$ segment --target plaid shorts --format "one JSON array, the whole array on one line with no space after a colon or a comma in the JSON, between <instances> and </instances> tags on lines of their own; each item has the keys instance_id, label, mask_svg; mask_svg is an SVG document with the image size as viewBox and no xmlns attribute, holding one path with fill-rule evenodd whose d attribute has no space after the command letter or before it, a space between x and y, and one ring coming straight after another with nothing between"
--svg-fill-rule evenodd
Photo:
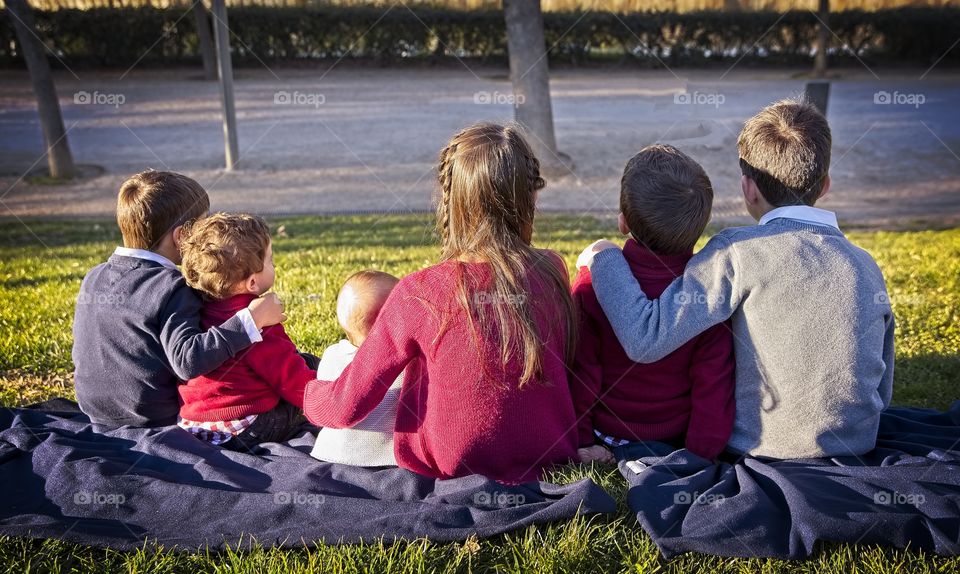
<instances>
[{"instance_id":1,"label":"plaid shorts","mask_svg":"<svg viewBox=\"0 0 960 574\"><path fill-rule=\"evenodd\" d=\"M259 416L255 414L239 419L227 421L204 422L192 421L178 417L178 426L183 429L189 432L197 438L213 445L221 445L229 441L238 434L249 428Z\"/></svg>"},{"instance_id":2,"label":"plaid shorts","mask_svg":"<svg viewBox=\"0 0 960 574\"><path fill-rule=\"evenodd\" d=\"M611 448L625 445L630 444L631 441L617 438L600 432L601 431L594 430L594 433L597 439L598 439L606 446Z\"/></svg>"}]
</instances>

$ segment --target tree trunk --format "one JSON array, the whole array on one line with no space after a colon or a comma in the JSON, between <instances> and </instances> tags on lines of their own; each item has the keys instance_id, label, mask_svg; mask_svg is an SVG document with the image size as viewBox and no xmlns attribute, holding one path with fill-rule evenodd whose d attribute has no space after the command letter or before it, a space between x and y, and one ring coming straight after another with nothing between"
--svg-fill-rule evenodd
<instances>
[{"instance_id":1,"label":"tree trunk","mask_svg":"<svg viewBox=\"0 0 960 574\"><path fill-rule=\"evenodd\" d=\"M548 63L545 44L542 12L539 0L504 0L504 8L508 43L510 74L514 92L515 118L529 133L529 142L542 165L550 171L563 167L565 162L557 152L550 93Z\"/></svg>"},{"instance_id":2,"label":"tree trunk","mask_svg":"<svg viewBox=\"0 0 960 574\"><path fill-rule=\"evenodd\" d=\"M238 159L238 142L234 101L232 65L229 42L229 32L225 0L213 0L213 11L215 39L217 47L217 56L218 72L223 112L223 125L225 148L225 169L232 172Z\"/></svg>"},{"instance_id":3,"label":"tree trunk","mask_svg":"<svg viewBox=\"0 0 960 574\"><path fill-rule=\"evenodd\" d=\"M827 72L828 48L830 36L830 31L828 26L829 12L830 14L829 0L819 0L818 17L820 21L819 26L814 65L813 76L816 78L824 78Z\"/></svg>"},{"instance_id":4,"label":"tree trunk","mask_svg":"<svg viewBox=\"0 0 960 574\"><path fill-rule=\"evenodd\" d=\"M37 35L33 13L25 0L6 0L6 6L11 15L20 49L27 66L37 101L38 112L45 143L50 176L54 178L71 179L75 174L75 167L67 139L58 98L51 71L45 52L45 48Z\"/></svg>"},{"instance_id":5,"label":"tree trunk","mask_svg":"<svg viewBox=\"0 0 960 574\"><path fill-rule=\"evenodd\" d=\"M216 48L213 39L213 34L211 24L211 16L203 1L204 0L196 0L193 6L194 13L198 38L198 48L201 55L204 68L204 74L205 80L211 81L215 81L217 77Z\"/></svg>"}]
</instances>

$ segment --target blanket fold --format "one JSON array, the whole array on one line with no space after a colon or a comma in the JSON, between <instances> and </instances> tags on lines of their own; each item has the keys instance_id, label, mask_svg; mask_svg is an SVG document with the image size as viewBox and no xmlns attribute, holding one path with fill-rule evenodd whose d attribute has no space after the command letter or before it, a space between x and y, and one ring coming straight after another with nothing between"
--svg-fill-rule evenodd
<instances>
[{"instance_id":1,"label":"blanket fold","mask_svg":"<svg viewBox=\"0 0 960 574\"><path fill-rule=\"evenodd\" d=\"M882 414L876 449L864 455L806 460L766 460L750 457L729 458L714 464L685 450L676 451L663 443L650 442L627 445L616 450L620 471L629 483L628 505L667 558L689 551L726 556L746 557L803 558L812 554L818 541L879 544L949 555L960 554L960 401L947 412L912 408L891 408Z\"/></svg>"}]
</instances>

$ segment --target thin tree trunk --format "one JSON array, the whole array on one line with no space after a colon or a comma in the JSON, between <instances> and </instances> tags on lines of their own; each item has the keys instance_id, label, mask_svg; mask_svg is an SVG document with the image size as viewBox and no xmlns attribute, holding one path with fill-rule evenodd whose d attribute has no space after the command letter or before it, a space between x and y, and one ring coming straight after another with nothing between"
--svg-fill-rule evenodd
<instances>
[{"instance_id":1,"label":"thin tree trunk","mask_svg":"<svg viewBox=\"0 0 960 574\"><path fill-rule=\"evenodd\" d=\"M529 142L541 163L548 167L560 167L563 163L558 156L554 129L549 81L549 73L544 34L543 19L539 0L504 0L504 7L508 44L510 73L515 100L515 118L529 133Z\"/></svg>"},{"instance_id":2,"label":"thin tree trunk","mask_svg":"<svg viewBox=\"0 0 960 574\"><path fill-rule=\"evenodd\" d=\"M19 46L28 69L37 101L38 112L46 148L50 177L66 179L73 178L75 174L75 167L67 139L58 98L50 67L42 43L37 35L33 13L25 0L6 0L6 6L12 17Z\"/></svg>"},{"instance_id":3,"label":"thin tree trunk","mask_svg":"<svg viewBox=\"0 0 960 574\"><path fill-rule=\"evenodd\" d=\"M827 72L828 54L827 54L830 36L830 31L828 26L829 12L830 14L829 0L819 0L818 17L820 21L819 26L814 66L813 76L817 78L824 78Z\"/></svg>"},{"instance_id":4,"label":"thin tree trunk","mask_svg":"<svg viewBox=\"0 0 960 574\"><path fill-rule=\"evenodd\" d=\"M203 62L205 79L209 81L215 81L217 78L216 48L214 44L210 13L202 0L195 0L193 7L198 38L198 46Z\"/></svg>"},{"instance_id":5,"label":"thin tree trunk","mask_svg":"<svg viewBox=\"0 0 960 574\"><path fill-rule=\"evenodd\" d=\"M234 101L232 65L229 42L229 29L227 23L227 15L225 0L213 0L214 33L217 47L217 62L223 112L223 125L225 148L225 167L227 171L233 170L238 158L238 142Z\"/></svg>"}]
</instances>

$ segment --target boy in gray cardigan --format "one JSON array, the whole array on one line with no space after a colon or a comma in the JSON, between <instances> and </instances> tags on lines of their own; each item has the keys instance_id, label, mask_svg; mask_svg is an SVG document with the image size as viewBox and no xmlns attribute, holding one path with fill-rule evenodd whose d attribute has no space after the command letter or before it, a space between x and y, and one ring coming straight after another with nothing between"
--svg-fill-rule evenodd
<instances>
[{"instance_id":1,"label":"boy in gray cardigan","mask_svg":"<svg viewBox=\"0 0 960 574\"><path fill-rule=\"evenodd\" d=\"M760 225L725 229L714 236L656 301L647 299L617 246L601 240L582 253L581 262L589 266L598 299L628 357L639 362L657 361L704 330L729 319L733 330L736 361L736 417L729 448L739 453L776 458L801 458L863 454L874 449L881 411L889 405L892 393L894 353L894 320L881 271L869 254L846 240L833 213L812 206L828 191L831 135L826 119L810 104L786 99L771 105L746 122L738 140L742 176L741 185L746 207Z\"/></svg>"}]
</instances>

